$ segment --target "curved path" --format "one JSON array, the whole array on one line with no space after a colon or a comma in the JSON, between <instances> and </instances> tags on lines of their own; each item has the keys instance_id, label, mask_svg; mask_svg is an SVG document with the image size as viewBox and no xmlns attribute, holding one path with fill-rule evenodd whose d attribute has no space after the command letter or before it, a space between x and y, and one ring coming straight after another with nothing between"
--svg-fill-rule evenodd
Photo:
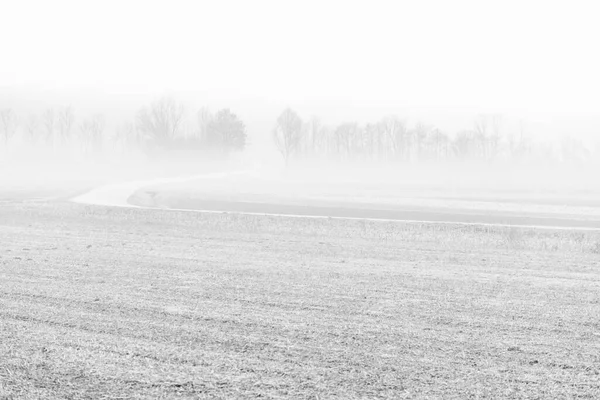
<instances>
[{"instance_id":1,"label":"curved path","mask_svg":"<svg viewBox=\"0 0 600 400\"><path fill-rule=\"evenodd\" d=\"M168 207L154 207L131 204L129 200L135 193L146 187L163 184L183 182L202 179L216 179L234 175L250 175L252 171L237 171L207 174L185 177L135 181L102 186L70 200L76 203L105 206L207 213L232 213L250 215L321 219L326 218L336 219L418 223L427 224L448 224L499 227L515 227L541 229L600 231L600 220L580 218L564 218L553 216L540 216L494 213L476 213L466 210L455 211L423 208L419 209L388 209L374 205L370 207L361 207L346 205L298 205L197 199L197 200L182 200Z\"/></svg>"},{"instance_id":2,"label":"curved path","mask_svg":"<svg viewBox=\"0 0 600 400\"><path fill-rule=\"evenodd\" d=\"M177 183L201 179L216 179L231 175L244 174L248 174L248 171L238 171L234 172L224 172L198 175L186 177L168 178L162 178L150 180L143 180L105 185L94 189L71 199L72 202L85 204L116 207L143 208L153 208L151 207L137 206L129 202L128 199L139 190L145 187L170 183Z\"/></svg>"}]
</instances>

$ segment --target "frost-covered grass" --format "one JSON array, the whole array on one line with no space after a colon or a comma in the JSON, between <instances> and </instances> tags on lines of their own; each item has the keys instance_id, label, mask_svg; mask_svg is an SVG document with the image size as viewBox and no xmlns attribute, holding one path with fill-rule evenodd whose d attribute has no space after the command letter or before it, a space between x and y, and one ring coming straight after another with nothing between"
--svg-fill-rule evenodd
<instances>
[{"instance_id":1,"label":"frost-covered grass","mask_svg":"<svg viewBox=\"0 0 600 400\"><path fill-rule=\"evenodd\" d=\"M287 218L224 214L207 214L92 207L57 202L45 204L10 204L0 209L0 399L101 398L597 398L600 394L598 306L600 234L593 232L541 231L528 229Z\"/></svg>"}]
</instances>

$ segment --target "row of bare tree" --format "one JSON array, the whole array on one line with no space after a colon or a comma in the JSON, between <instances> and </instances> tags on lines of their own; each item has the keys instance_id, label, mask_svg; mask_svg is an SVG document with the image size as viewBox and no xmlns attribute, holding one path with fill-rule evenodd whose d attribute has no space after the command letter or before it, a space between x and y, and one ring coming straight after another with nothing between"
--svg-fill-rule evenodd
<instances>
[{"instance_id":1,"label":"row of bare tree","mask_svg":"<svg viewBox=\"0 0 600 400\"><path fill-rule=\"evenodd\" d=\"M395 116L386 117L377 122L363 125L353 122L343 123L333 127L324 126L317 117L305 122L293 109L287 108L279 115L272 133L274 142L287 163L295 159L359 160L365 161L402 162L459 160L506 160L510 161L531 159L547 161L568 160L585 161L591 157L591 152L579 141L571 139L563 141L558 152L548 143L536 143L524 132L522 125L519 134L505 134L503 129L503 118L498 115L481 115L476 118L473 128L469 130L462 130L452 137L433 126L419 123L410 128L405 121Z\"/></svg>"},{"instance_id":2,"label":"row of bare tree","mask_svg":"<svg viewBox=\"0 0 600 400\"><path fill-rule=\"evenodd\" d=\"M184 106L169 98L163 98L141 109L136 116L136 124L128 129L134 130L134 135L137 139L137 144L152 152L160 152L164 150L184 150L198 152L209 152L225 157L231 152L244 149L247 141L246 127L239 117L228 109L223 109L213 114L206 108L201 108L196 114L196 128L184 129Z\"/></svg>"},{"instance_id":3,"label":"row of bare tree","mask_svg":"<svg viewBox=\"0 0 600 400\"><path fill-rule=\"evenodd\" d=\"M288 108L279 115L272 133L275 144L287 163L295 159L357 160L383 162L409 162L455 160L522 160L534 158L548 160L567 160L586 161L594 155L579 141L571 139L563 141L558 152L547 144L533 142L522 130L517 134L505 134L502 117L495 115L477 117L472 129L460 131L453 137L432 126L421 123L409 127L406 121L392 115L375 122L362 125L354 122L343 123L333 127L323 125L317 117L305 122L294 110ZM193 124L186 116L184 106L171 98L165 96L138 110L134 120L108 131L105 115L96 114L78 121L72 108L47 109L39 115L32 114L25 119L18 118L16 112L9 108L0 110L0 133L5 149L18 132L29 143L46 145L53 149L75 144L86 153L100 153L110 144L126 150L141 150L148 154L159 154L165 151L183 151L195 155L203 152L225 157L231 152L244 149L247 141L246 126L230 109L223 109L214 114L205 108L198 109Z\"/></svg>"},{"instance_id":4,"label":"row of bare tree","mask_svg":"<svg viewBox=\"0 0 600 400\"><path fill-rule=\"evenodd\" d=\"M245 124L228 109L223 109L214 114L204 107L197 112L197 123L194 129L186 125L184 106L171 98L164 97L140 109L132 122L124 123L109 138L106 126L106 117L101 113L78 121L72 108L66 107L56 110L51 108L46 110L40 115L31 114L25 119L20 119L14 110L9 108L0 110L0 130L5 148L9 148L9 143L19 132L22 139L30 144L41 145L54 149L66 146L76 145L87 153L99 153L110 143L129 150L142 150L150 154L156 154L166 150L209 151L224 156L235 150L241 150L245 147L247 138Z\"/></svg>"},{"instance_id":5,"label":"row of bare tree","mask_svg":"<svg viewBox=\"0 0 600 400\"><path fill-rule=\"evenodd\" d=\"M43 144L58 147L76 141L90 149L95 149L100 146L105 126L105 117L101 114L97 114L85 119L76 127L76 118L72 107L65 107L60 109L49 108L40 115L31 114L25 119L20 119L13 109L7 108L0 110L0 131L5 147L9 147L9 142L15 137L20 128L23 138L31 144Z\"/></svg>"}]
</instances>

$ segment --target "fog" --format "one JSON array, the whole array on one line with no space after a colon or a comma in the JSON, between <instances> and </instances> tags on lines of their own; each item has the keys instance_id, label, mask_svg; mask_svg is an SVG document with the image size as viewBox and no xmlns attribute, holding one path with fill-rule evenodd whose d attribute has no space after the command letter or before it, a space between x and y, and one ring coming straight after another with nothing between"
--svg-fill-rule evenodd
<instances>
[{"instance_id":1,"label":"fog","mask_svg":"<svg viewBox=\"0 0 600 400\"><path fill-rule=\"evenodd\" d=\"M0 70L0 107L5 116L1 163L4 182L20 183L83 182L89 186L110 181L163 175L182 176L217 169L245 169L264 180L304 183L318 181L430 186L452 190L462 188L572 191L591 189L599 152L598 61L591 52L598 29L587 9L532 2L504 2L501 8L471 1L414 3L376 2L368 6L335 2L303 2L302 6L284 2L198 4L194 2L105 2L101 8L73 1L25 1L10 3L0 18L0 35L13 38L5 43ZM244 143L216 144L205 136L222 128L206 128L221 110L229 110L228 121L243 124ZM165 100L181 111L174 126L158 127L162 122L150 121L154 106ZM277 121L289 109L300 121L297 135Z\"/></svg>"},{"instance_id":2,"label":"fog","mask_svg":"<svg viewBox=\"0 0 600 400\"><path fill-rule=\"evenodd\" d=\"M0 399L67 398L599 398L600 172L600 27L597 1L483 0L101 0L0 0Z\"/></svg>"},{"instance_id":3,"label":"fog","mask_svg":"<svg viewBox=\"0 0 600 400\"><path fill-rule=\"evenodd\" d=\"M109 93L89 90L37 91L32 88L18 90L13 87L0 108L14 117L2 131L1 181L8 198L16 192L58 192L64 196L109 183L168 177L191 177L218 170L252 172L241 182L239 176L224 195L231 195L241 191L258 195L260 191L276 196L292 191L300 198L328 185L346 185L344 193L349 197L375 185L397 195L400 189L413 196L420 189L419 196L506 196L517 193L521 196L585 196L597 193L598 147L593 134L594 123L589 119L571 116L575 134L561 135L561 114L551 114L549 120L514 118L507 114L444 110L400 110L347 108L332 104L330 109L314 107L315 114L301 111L311 107L287 108L284 104L252 102L242 99L202 101L205 97L192 93ZM198 117L204 109L212 122L221 110L231 110L233 117L242 122L246 140L242 147L217 147L206 139L207 132ZM173 138L160 142L161 128L156 126L143 130L140 118L144 110L152 110L162 102L171 102L181 110L181 122ZM282 141L293 139L277 121L285 109L298 116L301 125L298 142L287 150L281 147ZM53 116L52 127L48 126L49 116ZM584 127L577 131L575 122Z\"/></svg>"}]
</instances>

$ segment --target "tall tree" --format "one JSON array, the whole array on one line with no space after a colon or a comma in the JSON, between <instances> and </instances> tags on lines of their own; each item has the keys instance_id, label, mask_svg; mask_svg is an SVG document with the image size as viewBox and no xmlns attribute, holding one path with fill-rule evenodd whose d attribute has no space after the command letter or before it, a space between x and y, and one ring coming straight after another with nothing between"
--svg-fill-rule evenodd
<instances>
[{"instance_id":1,"label":"tall tree","mask_svg":"<svg viewBox=\"0 0 600 400\"><path fill-rule=\"evenodd\" d=\"M391 151L394 157L406 160L408 157L409 146L408 139L408 132L405 121L399 120L396 116L392 116L385 118L381 121L380 126L387 140L391 145Z\"/></svg>"},{"instance_id":2,"label":"tall tree","mask_svg":"<svg viewBox=\"0 0 600 400\"><path fill-rule=\"evenodd\" d=\"M117 128L116 134L113 138L114 143L123 151L127 152L130 151L139 150L142 144L142 138L140 133L136 126L136 124L132 122L126 122Z\"/></svg>"},{"instance_id":3,"label":"tall tree","mask_svg":"<svg viewBox=\"0 0 600 400\"><path fill-rule=\"evenodd\" d=\"M417 160L420 160L424 154L426 149L425 148L427 144L427 139L433 129L431 125L427 125L421 122L418 122L413 130L413 138Z\"/></svg>"},{"instance_id":4,"label":"tall tree","mask_svg":"<svg viewBox=\"0 0 600 400\"><path fill-rule=\"evenodd\" d=\"M207 107L203 107L198 110L196 115L197 123L198 128L197 133L198 138L202 141L206 141L208 134L208 128L210 124L214 117L210 111Z\"/></svg>"},{"instance_id":5,"label":"tall tree","mask_svg":"<svg viewBox=\"0 0 600 400\"><path fill-rule=\"evenodd\" d=\"M524 120L519 120L519 132L516 136L514 135L510 135L508 140L509 144L509 150L511 159L516 161L525 159L531 154L533 145L532 144L531 139L526 130L526 125Z\"/></svg>"},{"instance_id":6,"label":"tall tree","mask_svg":"<svg viewBox=\"0 0 600 400\"><path fill-rule=\"evenodd\" d=\"M2 131L5 147L9 148L8 147L9 139L15 134L18 124L17 115L11 108L7 108L0 110L0 128Z\"/></svg>"},{"instance_id":7,"label":"tall tree","mask_svg":"<svg viewBox=\"0 0 600 400\"><path fill-rule=\"evenodd\" d=\"M365 148L365 152L367 157L372 160L376 160L379 156L380 146L380 133L379 135L380 128L379 124L368 123L363 130L363 134L364 138L363 141Z\"/></svg>"},{"instance_id":8,"label":"tall tree","mask_svg":"<svg viewBox=\"0 0 600 400\"><path fill-rule=\"evenodd\" d=\"M82 135L82 139L85 147L87 151L92 152L98 152L101 150L103 142L103 133L105 126L105 119L103 114L97 114L87 119L81 124L80 128Z\"/></svg>"},{"instance_id":9,"label":"tall tree","mask_svg":"<svg viewBox=\"0 0 600 400\"><path fill-rule=\"evenodd\" d=\"M492 158L496 158L500 152L501 141L502 137L502 128L504 121L503 116L499 114L495 114L490 117L491 123L492 132L489 138L490 156Z\"/></svg>"},{"instance_id":10,"label":"tall tree","mask_svg":"<svg viewBox=\"0 0 600 400\"><path fill-rule=\"evenodd\" d=\"M468 130L464 130L457 133L453 143L456 155L459 159L464 160L471 158L473 154L474 133Z\"/></svg>"},{"instance_id":11,"label":"tall tree","mask_svg":"<svg viewBox=\"0 0 600 400\"><path fill-rule=\"evenodd\" d=\"M311 155L315 155L320 151L319 146L323 139L322 136L322 122L314 115L310 121L308 132L309 137L307 139L306 148L307 152L313 154Z\"/></svg>"},{"instance_id":12,"label":"tall tree","mask_svg":"<svg viewBox=\"0 0 600 400\"><path fill-rule=\"evenodd\" d=\"M342 158L354 158L359 152L361 132L359 125L355 122L346 122L338 126L335 131L334 134L337 146L338 156Z\"/></svg>"},{"instance_id":13,"label":"tall tree","mask_svg":"<svg viewBox=\"0 0 600 400\"><path fill-rule=\"evenodd\" d=\"M228 109L221 109L208 124L207 129L207 135L206 139L208 144L212 147L220 150L226 154L236 150L242 150L245 148L247 139L245 124L234 114Z\"/></svg>"},{"instance_id":14,"label":"tall tree","mask_svg":"<svg viewBox=\"0 0 600 400\"><path fill-rule=\"evenodd\" d=\"M64 143L66 143L70 140L71 131L75 121L75 116L73 111L70 106L66 107L59 111L58 116L58 127L60 140Z\"/></svg>"},{"instance_id":15,"label":"tall tree","mask_svg":"<svg viewBox=\"0 0 600 400\"><path fill-rule=\"evenodd\" d=\"M481 114L476 117L474 124L474 135L475 143L477 147L478 157L485 159L489 158L489 152L490 142L488 133L489 121L489 116Z\"/></svg>"},{"instance_id":16,"label":"tall tree","mask_svg":"<svg viewBox=\"0 0 600 400\"><path fill-rule=\"evenodd\" d=\"M28 136L28 138L31 143L35 143L37 141L37 137L39 125L39 121L38 117L34 114L30 114L26 121L25 126L26 131Z\"/></svg>"},{"instance_id":17,"label":"tall tree","mask_svg":"<svg viewBox=\"0 0 600 400\"><path fill-rule=\"evenodd\" d=\"M164 97L154 102L148 107L144 107L137 113L137 127L150 143L158 147L167 147L171 145L180 132L183 121L184 109L183 105L177 103L174 99L168 97Z\"/></svg>"},{"instance_id":18,"label":"tall tree","mask_svg":"<svg viewBox=\"0 0 600 400\"><path fill-rule=\"evenodd\" d=\"M56 116L54 111L52 108L48 108L43 114L42 118L42 122L46 131L46 142L51 144L53 146L55 145L56 125Z\"/></svg>"},{"instance_id":19,"label":"tall tree","mask_svg":"<svg viewBox=\"0 0 600 400\"><path fill-rule=\"evenodd\" d=\"M301 146L303 133L303 124L302 120L296 112L289 108L286 108L277 119L275 127L273 131L273 138L276 145L285 160L286 165L288 164L291 158L299 152Z\"/></svg>"},{"instance_id":20,"label":"tall tree","mask_svg":"<svg viewBox=\"0 0 600 400\"><path fill-rule=\"evenodd\" d=\"M448 136L438 128L435 128L431 133L429 138L431 150L431 156L437 161L443 160L448 158L450 150L450 140Z\"/></svg>"}]
</instances>

